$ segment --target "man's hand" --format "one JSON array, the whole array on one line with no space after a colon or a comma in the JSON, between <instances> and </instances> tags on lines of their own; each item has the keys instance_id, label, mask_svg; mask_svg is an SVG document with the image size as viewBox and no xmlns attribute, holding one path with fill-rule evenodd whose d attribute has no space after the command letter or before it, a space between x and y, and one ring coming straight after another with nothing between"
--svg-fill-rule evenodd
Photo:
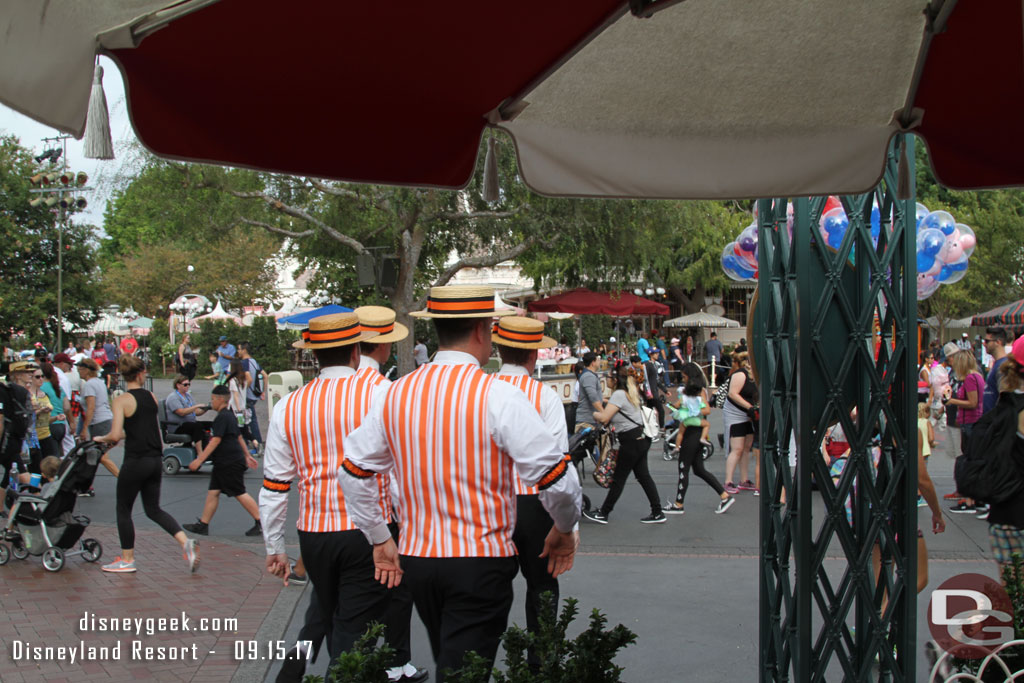
<instances>
[{"instance_id":1,"label":"man's hand","mask_svg":"<svg viewBox=\"0 0 1024 683\"><path fill-rule=\"evenodd\" d=\"M258 461L254 457L250 455L246 455L246 460L247 466L251 469L256 469L258 466Z\"/></svg>"},{"instance_id":2,"label":"man's hand","mask_svg":"<svg viewBox=\"0 0 1024 683\"><path fill-rule=\"evenodd\" d=\"M375 579L390 588L399 585L403 572L400 567L397 547L393 539L389 538L385 543L373 545L373 558L375 569Z\"/></svg>"},{"instance_id":3,"label":"man's hand","mask_svg":"<svg viewBox=\"0 0 1024 683\"><path fill-rule=\"evenodd\" d=\"M539 557L548 559L548 571L553 578L572 569L576 550L579 544L579 535L578 531L566 533L561 532L553 525L545 540L544 548Z\"/></svg>"},{"instance_id":4,"label":"man's hand","mask_svg":"<svg viewBox=\"0 0 1024 683\"><path fill-rule=\"evenodd\" d=\"M202 462L198 458L189 463L188 468L190 471L194 472L198 471L202 464Z\"/></svg>"},{"instance_id":5,"label":"man's hand","mask_svg":"<svg viewBox=\"0 0 1024 683\"><path fill-rule=\"evenodd\" d=\"M285 587L288 583L287 578L290 571L290 567L287 555L283 553L266 556L266 568L269 573L283 579Z\"/></svg>"},{"instance_id":6,"label":"man's hand","mask_svg":"<svg viewBox=\"0 0 1024 683\"><path fill-rule=\"evenodd\" d=\"M945 531L945 523L944 519L941 514L933 515L932 526L933 534L942 533Z\"/></svg>"}]
</instances>

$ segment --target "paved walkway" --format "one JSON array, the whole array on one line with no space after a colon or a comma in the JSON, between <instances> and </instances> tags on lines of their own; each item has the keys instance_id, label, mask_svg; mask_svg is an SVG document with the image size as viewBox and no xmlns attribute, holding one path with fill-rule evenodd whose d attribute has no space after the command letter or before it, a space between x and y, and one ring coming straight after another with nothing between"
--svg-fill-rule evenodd
<instances>
[{"instance_id":1,"label":"paved walkway","mask_svg":"<svg viewBox=\"0 0 1024 683\"><path fill-rule=\"evenodd\" d=\"M136 507L138 574L108 575L78 558L70 558L60 573L45 572L35 557L0 567L0 596L7 619L0 620L0 681L236 681L247 683L274 679L273 644L290 645L295 639L308 598L309 588L285 587L265 573L262 540L242 535L252 522L237 503L222 499L208 538L201 539L203 564L196 575L188 575L175 543L143 515L140 503ZM627 681L699 680L704 681L756 681L758 661L758 498L744 492L727 515L715 515L716 496L703 482L695 479L687 499L686 514L661 525L641 525L647 503L638 484L629 483L607 527L583 521L583 546L575 568L562 581L562 596L579 598L580 613L572 632L584 629L591 608L606 612L610 624L623 623L638 634L638 642L621 653L617 660ZM969 515L947 515L947 533L937 536L926 534L930 552L931 589L953 574L974 571L995 576L987 541L987 524ZM115 480L101 467L96 480L97 497L79 499L78 510L94 519L87 534L102 541L107 562L118 554L113 501ZM201 511L210 475L185 473L163 478L162 506L180 522L192 521ZM100 616L173 618L184 610L190 619L190 632L176 628L155 634L104 633L81 629L79 621L86 611ZM121 646L120 660L11 662L15 640L37 645ZM952 491L952 457L958 434L953 430L939 434L943 441L928 466L940 493ZM668 500L675 488L675 463L663 461L655 447L649 461L661 498ZM186 661L132 660L132 640L144 647L189 647ZM418 619L412 621L413 660L433 669L426 635ZM523 623L523 582L518 578L511 622ZM239 620L210 632L196 631L202 618ZM250 494L259 495L261 472L249 471L245 479ZM725 459L720 450L707 462L710 470L722 478ZM604 495L587 473L584 490L596 504ZM846 564L837 548L827 563L830 571L841 573ZM292 556L298 551L294 524L290 524L285 539ZM258 643L254 657L246 649L235 658L235 641ZM204 401L213 383L198 381L193 394ZM919 624L923 627L929 590L918 600ZM308 671L321 674L328 666L323 655ZM156 393L162 397L170 391L170 382L157 380ZM297 512L297 494L290 497L290 520ZM712 434L720 430L720 416L712 414ZM823 511L817 502L811 513L819 519ZM920 645L925 641L925 629L918 627ZM267 425L264 403L260 423ZM119 461L120 448L111 453Z\"/></svg>"}]
</instances>

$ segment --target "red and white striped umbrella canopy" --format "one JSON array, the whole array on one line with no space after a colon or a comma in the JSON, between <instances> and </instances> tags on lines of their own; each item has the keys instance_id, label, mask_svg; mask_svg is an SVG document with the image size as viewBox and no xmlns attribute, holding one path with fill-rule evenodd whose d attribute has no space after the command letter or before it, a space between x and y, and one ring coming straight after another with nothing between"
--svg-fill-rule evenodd
<instances>
[{"instance_id":1,"label":"red and white striped umbrella canopy","mask_svg":"<svg viewBox=\"0 0 1024 683\"><path fill-rule=\"evenodd\" d=\"M113 57L124 73L133 125L144 144L161 156L359 182L459 188L471 181L485 127L497 126L513 136L524 181L539 192L557 195L710 198L862 191L877 182L890 136L903 129L923 136L939 179L954 188L1024 185L1024 131L1015 117L1024 104L1024 36L1021 2L849 0L703 0L669 1L573 0L500 3L470 1L359 3L284 3L273 0L108 0L104 2L9 0L0 6L0 101L39 120L78 135L84 127L95 54L99 50Z\"/></svg>"}]
</instances>

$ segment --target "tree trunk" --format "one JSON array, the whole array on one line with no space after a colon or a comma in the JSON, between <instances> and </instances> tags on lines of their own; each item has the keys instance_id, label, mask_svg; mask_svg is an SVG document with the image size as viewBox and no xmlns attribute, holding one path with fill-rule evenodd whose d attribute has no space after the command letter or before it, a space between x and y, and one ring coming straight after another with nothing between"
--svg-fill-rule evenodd
<instances>
[{"instance_id":1,"label":"tree trunk","mask_svg":"<svg viewBox=\"0 0 1024 683\"><path fill-rule=\"evenodd\" d=\"M407 226L401 235L401 244L399 252L399 275L394 294L391 297L392 308L396 311L396 321L408 327L411 335L395 345L399 377L415 370L413 347L415 343L414 324L409 312L417 310L414 283L415 273L425 236L424 230L416 224L413 217L411 227L407 221Z\"/></svg>"}]
</instances>

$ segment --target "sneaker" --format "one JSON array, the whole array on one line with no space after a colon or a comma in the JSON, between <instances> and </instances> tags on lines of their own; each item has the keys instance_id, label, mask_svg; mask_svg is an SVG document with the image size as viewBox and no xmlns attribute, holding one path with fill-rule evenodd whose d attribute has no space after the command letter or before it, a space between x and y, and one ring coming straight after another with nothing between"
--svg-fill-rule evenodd
<instances>
[{"instance_id":1,"label":"sneaker","mask_svg":"<svg viewBox=\"0 0 1024 683\"><path fill-rule=\"evenodd\" d=\"M706 439L700 439L700 443L705 446L712 446L712 444L710 440Z\"/></svg>"},{"instance_id":2,"label":"sneaker","mask_svg":"<svg viewBox=\"0 0 1024 683\"><path fill-rule=\"evenodd\" d=\"M182 525L183 529L192 533L200 535L207 536L209 531L209 525L200 521L202 520L197 520L197 522Z\"/></svg>"},{"instance_id":3,"label":"sneaker","mask_svg":"<svg viewBox=\"0 0 1024 683\"><path fill-rule=\"evenodd\" d=\"M917 501L917 507L927 507L928 504L923 497L924 496L919 495Z\"/></svg>"},{"instance_id":4,"label":"sneaker","mask_svg":"<svg viewBox=\"0 0 1024 683\"><path fill-rule=\"evenodd\" d=\"M740 490L746 490L753 491L758 489L753 482L749 480L746 480L742 482L736 487Z\"/></svg>"},{"instance_id":5,"label":"sneaker","mask_svg":"<svg viewBox=\"0 0 1024 683\"><path fill-rule=\"evenodd\" d=\"M737 494L740 489L736 485L731 482L726 482L724 486L724 490L731 495Z\"/></svg>"},{"instance_id":6,"label":"sneaker","mask_svg":"<svg viewBox=\"0 0 1024 683\"><path fill-rule=\"evenodd\" d=\"M968 505L965 501L961 500L957 505L951 506L949 508L950 512L959 514L970 513L977 513L976 506L972 505Z\"/></svg>"},{"instance_id":7,"label":"sneaker","mask_svg":"<svg viewBox=\"0 0 1024 683\"><path fill-rule=\"evenodd\" d=\"M79 493L77 497L94 497L95 495L94 489L90 487L87 491Z\"/></svg>"},{"instance_id":8,"label":"sneaker","mask_svg":"<svg viewBox=\"0 0 1024 683\"><path fill-rule=\"evenodd\" d=\"M957 491L943 495L943 499L948 500L958 500L964 497Z\"/></svg>"},{"instance_id":9,"label":"sneaker","mask_svg":"<svg viewBox=\"0 0 1024 683\"><path fill-rule=\"evenodd\" d=\"M101 569L106 572L117 573L131 573L136 572L136 566L134 561L128 562L124 561L121 557L117 557L114 562L102 566Z\"/></svg>"},{"instance_id":10,"label":"sneaker","mask_svg":"<svg viewBox=\"0 0 1024 683\"><path fill-rule=\"evenodd\" d=\"M673 503L669 503L662 507L662 512L665 514L675 514L680 515L684 514L684 506L678 506Z\"/></svg>"},{"instance_id":11,"label":"sneaker","mask_svg":"<svg viewBox=\"0 0 1024 683\"><path fill-rule=\"evenodd\" d=\"M249 537L261 536L263 532L260 520L256 520L254 526L245 532L245 535Z\"/></svg>"},{"instance_id":12,"label":"sneaker","mask_svg":"<svg viewBox=\"0 0 1024 683\"><path fill-rule=\"evenodd\" d=\"M983 509L979 507L977 511L976 517L980 520L986 520L989 518L990 510L988 506L985 506Z\"/></svg>"},{"instance_id":13,"label":"sneaker","mask_svg":"<svg viewBox=\"0 0 1024 683\"><path fill-rule=\"evenodd\" d=\"M753 491L753 496L758 497L760 496L760 491L758 488L754 488Z\"/></svg>"},{"instance_id":14,"label":"sneaker","mask_svg":"<svg viewBox=\"0 0 1024 683\"><path fill-rule=\"evenodd\" d=\"M665 515L660 511L656 511L658 512L653 512L649 515L641 519L641 523L648 524L654 524L665 523L667 519Z\"/></svg>"},{"instance_id":15,"label":"sneaker","mask_svg":"<svg viewBox=\"0 0 1024 683\"><path fill-rule=\"evenodd\" d=\"M289 585L303 586L307 585L308 581L308 575L301 576L295 573L294 569L295 565L292 565L291 569L288 575L287 580Z\"/></svg>"},{"instance_id":16,"label":"sneaker","mask_svg":"<svg viewBox=\"0 0 1024 683\"><path fill-rule=\"evenodd\" d=\"M589 520L601 524L608 524L608 516L598 510L594 511L584 511L583 516Z\"/></svg>"},{"instance_id":17,"label":"sneaker","mask_svg":"<svg viewBox=\"0 0 1024 683\"><path fill-rule=\"evenodd\" d=\"M184 549L184 558L188 564L190 573L194 573L199 565L199 544L193 539L188 539L185 544Z\"/></svg>"},{"instance_id":18,"label":"sneaker","mask_svg":"<svg viewBox=\"0 0 1024 683\"><path fill-rule=\"evenodd\" d=\"M731 495L724 499L720 499L720 502L718 506L715 511L715 514L721 514L727 511L735 502L735 497Z\"/></svg>"}]
</instances>

